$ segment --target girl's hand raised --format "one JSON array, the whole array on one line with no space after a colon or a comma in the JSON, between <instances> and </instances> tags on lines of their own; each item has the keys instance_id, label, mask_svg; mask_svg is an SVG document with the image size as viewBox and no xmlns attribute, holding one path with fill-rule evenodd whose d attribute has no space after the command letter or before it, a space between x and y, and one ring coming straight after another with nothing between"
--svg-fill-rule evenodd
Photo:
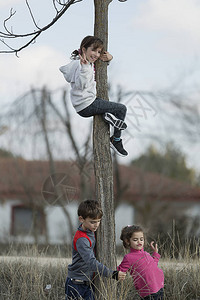
<instances>
[{"instance_id":1,"label":"girl's hand raised","mask_svg":"<svg viewBox=\"0 0 200 300\"><path fill-rule=\"evenodd\" d=\"M81 66L83 64L89 64L89 62L87 61L85 53L83 53L82 56L79 54Z\"/></svg>"},{"instance_id":2,"label":"girl's hand raised","mask_svg":"<svg viewBox=\"0 0 200 300\"><path fill-rule=\"evenodd\" d=\"M156 243L154 247L154 242L153 240L150 244L151 247L154 252L158 253L158 247Z\"/></svg>"}]
</instances>

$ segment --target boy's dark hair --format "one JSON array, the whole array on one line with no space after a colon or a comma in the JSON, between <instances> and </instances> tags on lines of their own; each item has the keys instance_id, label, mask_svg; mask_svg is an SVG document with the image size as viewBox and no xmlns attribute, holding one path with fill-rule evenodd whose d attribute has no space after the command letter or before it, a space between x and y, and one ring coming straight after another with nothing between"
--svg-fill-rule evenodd
<instances>
[{"instance_id":1,"label":"boy's dark hair","mask_svg":"<svg viewBox=\"0 0 200 300\"><path fill-rule=\"evenodd\" d=\"M98 48L99 48L103 49L101 51L103 54L104 50L103 42L100 38L93 36L86 36L82 41L80 47L80 49L78 50L74 50L71 54L71 59L76 59L79 55L80 53L82 56L82 50L83 46L87 51L87 48L91 46L92 44L95 50Z\"/></svg>"},{"instance_id":2,"label":"boy's dark hair","mask_svg":"<svg viewBox=\"0 0 200 300\"><path fill-rule=\"evenodd\" d=\"M78 212L77 210L78 216L82 216L83 219L86 219L88 217L92 219L101 219L103 215L103 211L102 210L99 202L95 200L86 200L82 202L81 202L78 208Z\"/></svg>"},{"instance_id":3,"label":"boy's dark hair","mask_svg":"<svg viewBox=\"0 0 200 300\"><path fill-rule=\"evenodd\" d=\"M123 246L126 248L129 248L129 244L128 246L127 241L129 241L132 236L133 233L136 232L143 232L143 230L140 226L136 225L129 225L125 227L124 227L121 232L120 238L123 242Z\"/></svg>"}]
</instances>

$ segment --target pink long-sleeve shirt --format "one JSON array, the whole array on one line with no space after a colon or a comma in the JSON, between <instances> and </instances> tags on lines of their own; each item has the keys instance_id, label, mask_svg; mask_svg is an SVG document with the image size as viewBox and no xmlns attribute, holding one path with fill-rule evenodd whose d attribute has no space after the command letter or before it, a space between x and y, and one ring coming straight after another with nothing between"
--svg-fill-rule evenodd
<instances>
[{"instance_id":1,"label":"pink long-sleeve shirt","mask_svg":"<svg viewBox=\"0 0 200 300\"><path fill-rule=\"evenodd\" d=\"M164 275L162 270L158 266L158 262L161 255L155 252L151 255L147 252L143 250L131 249L129 254L125 255L121 263L117 268L118 271L126 272L129 271L133 279L134 285L136 289L141 297L145 297L151 294L156 293L162 288L164 287Z\"/></svg>"}]
</instances>

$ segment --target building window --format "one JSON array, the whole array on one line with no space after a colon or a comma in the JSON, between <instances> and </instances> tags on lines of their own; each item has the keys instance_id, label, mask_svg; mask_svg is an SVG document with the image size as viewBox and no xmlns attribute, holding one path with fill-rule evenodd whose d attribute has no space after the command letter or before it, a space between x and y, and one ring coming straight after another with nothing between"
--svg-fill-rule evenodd
<instances>
[{"instance_id":1,"label":"building window","mask_svg":"<svg viewBox=\"0 0 200 300\"><path fill-rule=\"evenodd\" d=\"M27 235L44 234L44 227L45 229L44 223L45 225L44 219L44 215L42 211L29 208L22 205L17 205L19 206L13 206L12 209L12 219L11 234L15 236L19 235L23 235L23 236Z\"/></svg>"}]
</instances>

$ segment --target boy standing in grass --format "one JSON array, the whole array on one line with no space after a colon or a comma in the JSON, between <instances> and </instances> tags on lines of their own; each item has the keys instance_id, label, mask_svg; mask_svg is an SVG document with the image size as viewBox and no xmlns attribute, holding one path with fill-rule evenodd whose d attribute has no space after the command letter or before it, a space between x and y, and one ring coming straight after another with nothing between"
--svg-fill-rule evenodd
<instances>
[{"instance_id":1,"label":"boy standing in grass","mask_svg":"<svg viewBox=\"0 0 200 300\"><path fill-rule=\"evenodd\" d=\"M108 268L98 261L96 260L94 252L95 242L95 233L99 226L103 213L98 201L92 200L86 200L81 203L78 208L78 214L79 220L81 224L75 234L72 244L72 263L68 267L68 276L66 281L65 288L66 300L73 299L78 299L93 300L94 298L93 290L91 284L95 271L105 277L109 277L117 280L121 280L125 279L126 273L119 271L114 271Z\"/></svg>"}]
</instances>

